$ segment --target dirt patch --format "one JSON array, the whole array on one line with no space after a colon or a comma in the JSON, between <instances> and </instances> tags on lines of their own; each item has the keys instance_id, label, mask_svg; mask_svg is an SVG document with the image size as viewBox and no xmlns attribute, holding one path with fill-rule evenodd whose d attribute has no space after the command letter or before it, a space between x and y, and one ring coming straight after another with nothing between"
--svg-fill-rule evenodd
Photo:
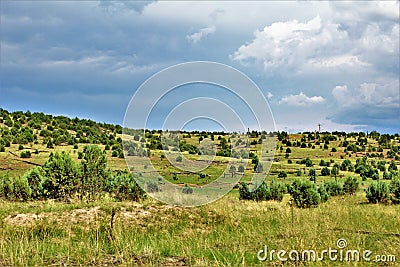
<instances>
[{"instance_id":1,"label":"dirt patch","mask_svg":"<svg viewBox=\"0 0 400 267\"><path fill-rule=\"evenodd\" d=\"M61 214L57 213L45 212L38 214L31 213L11 215L7 216L4 220L4 222L10 225L23 226L31 224L37 221L47 219L45 220L54 221L60 223L70 222L80 224L90 224L97 220L97 216L104 216L105 212L101 210L99 206L88 209L76 209L72 211L66 211Z\"/></svg>"},{"instance_id":2,"label":"dirt patch","mask_svg":"<svg viewBox=\"0 0 400 267\"><path fill-rule=\"evenodd\" d=\"M184 257L178 256L173 256L175 257L170 257L164 258L164 263L160 266L188 266Z\"/></svg>"},{"instance_id":3,"label":"dirt patch","mask_svg":"<svg viewBox=\"0 0 400 267\"><path fill-rule=\"evenodd\" d=\"M5 218L4 221L4 222L8 224L13 225L21 226L33 223L34 222L43 218L44 216L44 214L36 215L38 214L28 213L26 214L21 214L11 215Z\"/></svg>"}]
</instances>

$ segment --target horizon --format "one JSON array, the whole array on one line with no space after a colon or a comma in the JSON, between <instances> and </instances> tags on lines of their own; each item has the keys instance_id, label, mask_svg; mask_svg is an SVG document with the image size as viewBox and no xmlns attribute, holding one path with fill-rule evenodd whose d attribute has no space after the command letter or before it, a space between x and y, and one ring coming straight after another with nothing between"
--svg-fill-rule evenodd
<instances>
[{"instance_id":1,"label":"horizon","mask_svg":"<svg viewBox=\"0 0 400 267\"><path fill-rule=\"evenodd\" d=\"M222 132L227 134L232 133L244 134L245 132L236 131L232 132L221 130L210 130L201 128L197 129L184 130L180 129L171 129L149 128L131 128L123 127L123 125L106 122L102 121L98 121L88 118L84 118L75 116L71 116L64 114L51 114L41 111L21 110L17 110L11 111L0 106L0 108L10 113L19 112L23 112L24 114L28 112L35 113L42 113L45 115L50 115L54 117L62 116L72 120L76 118L83 120L90 120L96 123L103 124L101 123L122 127L122 129L138 130L155 131L170 131L168 132L178 131L181 133L189 133L200 132L198 133L204 132L213 133ZM369 134L374 131L379 133L381 135L387 134L392 135L399 135L400 132L381 132L377 130L367 131L340 131L336 130L330 131L319 131L316 129L311 131L307 131L289 132L282 130L277 129L274 131L258 130L250 128L250 133L254 131L260 133L264 132L267 134L278 132L286 132L290 134L297 134L318 133L322 133L320 134L339 132L339 133L343 132L347 134L356 133L358 134L361 133Z\"/></svg>"}]
</instances>

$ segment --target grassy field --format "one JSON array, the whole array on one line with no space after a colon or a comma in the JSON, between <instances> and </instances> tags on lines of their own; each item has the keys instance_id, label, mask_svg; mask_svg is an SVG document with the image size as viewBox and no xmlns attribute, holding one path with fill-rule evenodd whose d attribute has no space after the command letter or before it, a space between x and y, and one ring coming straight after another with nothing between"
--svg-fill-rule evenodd
<instances>
[{"instance_id":1,"label":"grassy field","mask_svg":"<svg viewBox=\"0 0 400 267\"><path fill-rule=\"evenodd\" d=\"M73 265L130 266L135 265L176 266L279 266L281 262L274 257L273 261L260 262L257 258L257 252L266 245L271 250L303 250L312 249L318 252L329 248L337 249L336 241L343 237L347 242L347 249L363 251L372 250L371 261L378 255L396 255L398 260L400 253L400 237L399 232L400 206L368 205L362 192L346 197L335 197L315 208L309 209L291 208L287 195L282 202L266 202L240 201L234 191L220 200L205 206L193 208L170 207L149 199L141 203L104 200L88 204L77 202L73 204L58 203L51 201L20 203L0 201L0 265L57 266ZM287 262L291 266L305 265L318 266L372 266L384 264L375 261L367 262L326 261L317 262ZM116 213L112 221L112 209ZM385 264L395 266L395 262Z\"/></svg>"},{"instance_id":2,"label":"grassy field","mask_svg":"<svg viewBox=\"0 0 400 267\"><path fill-rule=\"evenodd\" d=\"M361 185L355 194L333 197L314 208L300 209L292 205L289 194L285 194L282 202L270 201L259 202L239 200L239 190L235 189L217 201L200 207L186 208L169 206L150 198L140 202L125 201L119 202L109 195L103 194L101 198L93 202L80 201L77 197L70 199L69 203L51 200L12 202L0 198L0 266L147 266L283 266L277 255L279 250L292 251L316 250L318 258L323 250L338 249L337 243L338 239L345 239L347 244L342 253L348 250L371 251L370 261L331 261L326 254L324 261L288 261L284 265L295 266L398 266L400 259L400 205L368 204L365 191L372 182L371 178L361 181L360 174L342 170L337 177L321 175L320 160L328 161L331 169L334 164L340 164L348 158L354 166L356 159L381 149L382 158L368 158L369 163L374 164L380 160L386 160L386 170L393 159L387 158L389 148L381 148L375 138L368 138L366 151L360 152L348 152L340 145L345 139L340 138L329 142L329 148L324 148L324 143L307 140L307 147L289 146L280 141L276 141L276 151L266 181L278 180L282 183L290 184L297 179L308 179L309 168L315 168L318 174L316 184L336 179L342 183L347 176L357 177ZM211 164L202 171L208 176L199 179L199 173L178 170L179 163L163 158L164 151L151 149L151 164L159 174L154 174L144 158L133 156L137 165L129 167L130 171L147 175L159 175L176 184L197 187L208 183L225 173L229 175L229 165L246 167L244 173L235 174L242 181L249 182L254 172L250 159L234 159L230 162L228 157L216 156ZM8 174L12 177L20 176L36 165L43 165L48 159L51 152L67 151L75 162L79 162L78 156L86 144L68 145L64 143L48 149L39 135L36 143L30 142L21 150L18 144L11 143L0 155L0 176ZM106 150L109 168L114 171L128 168L124 158L112 156L113 150ZM256 254L266 246L273 253L272 260L260 261ZM199 135L194 134L182 138L187 144L199 145ZM301 134L292 134L287 137L293 144L305 137ZM259 154L260 144L252 144L249 148L257 153L260 158L267 158ZM184 157L190 160L198 159L199 155L184 152ZM26 159L20 157L21 151L31 151L31 157ZM307 167L300 161L310 157L313 167ZM220 145L219 137L229 139L227 135L215 135L215 145ZM352 145L358 141L356 137L349 136L346 140ZM121 133L113 133L110 139L125 138ZM389 145L399 146L398 135ZM287 178L277 178L281 171L287 172ZM260 137L251 137L249 142L257 143ZM377 256L382 256L385 261L377 261ZM395 162L398 169L400 164L397 158ZM98 144L102 151L106 145ZM379 178L383 177L383 172L379 170Z\"/></svg>"}]
</instances>

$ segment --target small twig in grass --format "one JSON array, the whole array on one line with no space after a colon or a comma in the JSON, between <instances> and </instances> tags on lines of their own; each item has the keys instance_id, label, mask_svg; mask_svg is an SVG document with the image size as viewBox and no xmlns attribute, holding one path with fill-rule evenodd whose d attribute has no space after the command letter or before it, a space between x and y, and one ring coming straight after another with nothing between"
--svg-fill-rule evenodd
<instances>
[{"instance_id":1,"label":"small twig in grass","mask_svg":"<svg viewBox=\"0 0 400 267\"><path fill-rule=\"evenodd\" d=\"M111 214L110 227L111 232L113 229L113 223L115 215L115 210L116 209L112 208Z\"/></svg>"}]
</instances>

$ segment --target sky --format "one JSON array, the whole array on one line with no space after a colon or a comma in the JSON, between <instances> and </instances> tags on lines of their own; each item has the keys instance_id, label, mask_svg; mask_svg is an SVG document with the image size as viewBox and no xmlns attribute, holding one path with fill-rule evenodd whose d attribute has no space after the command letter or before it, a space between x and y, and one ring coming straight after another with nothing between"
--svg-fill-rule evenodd
<instances>
[{"instance_id":1,"label":"sky","mask_svg":"<svg viewBox=\"0 0 400 267\"><path fill-rule=\"evenodd\" d=\"M377 131L391 133L400 133L399 42L399 1L321 2L300 1L212 2L174 1L149 2L85 1L79 2L65 1L27 2L26 1L0 1L1 22L0 27L0 107L11 111L26 110L91 119L101 122L123 124L125 113L132 97L144 82L157 73L176 64L193 61L211 61L231 66L246 75L259 87L272 112L276 129L291 132L314 131L320 123L322 131ZM229 93L216 86L187 85L179 87L160 103L159 110L166 106L165 112L152 112L155 120L165 121L165 115L181 102L196 97L211 97L232 107L238 107L235 112L247 114L246 108L241 109Z\"/></svg>"}]
</instances>

